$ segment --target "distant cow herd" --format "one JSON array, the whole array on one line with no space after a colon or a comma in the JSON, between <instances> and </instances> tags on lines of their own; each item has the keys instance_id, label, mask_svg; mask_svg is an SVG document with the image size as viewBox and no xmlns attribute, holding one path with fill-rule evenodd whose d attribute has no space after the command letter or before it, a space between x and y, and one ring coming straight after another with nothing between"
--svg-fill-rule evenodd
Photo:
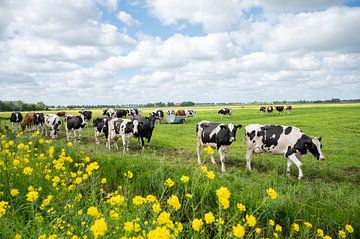
<instances>
[{"instance_id":1,"label":"distant cow herd","mask_svg":"<svg viewBox=\"0 0 360 239\"><path fill-rule=\"evenodd\" d=\"M251 171L251 158L253 154L267 153L284 155L287 159L287 166L286 171L289 175L291 165L294 164L298 167L298 177L300 180L303 176L301 159L308 151L312 154L319 160L325 160L324 156L321 150L321 138L312 137L305 134L298 128L290 126L249 124L245 128L246 154L246 168ZM164 113L162 109L155 110L147 117L141 116L141 110L137 109L117 110L112 108L103 110L103 117L93 119L95 142L100 144L100 137L104 136L106 140L106 146L110 151L112 147L119 148L117 142L121 137L124 152L129 150L129 142L132 137L137 137L140 146L143 150L145 145L144 138L149 145L155 127L156 121L162 122L164 118ZM33 129L38 130L47 136L49 131L50 138L56 138L58 132L63 120L66 133L67 141L74 139L80 140L82 131L86 126L92 117L92 112L81 110L77 116L65 114L67 112L59 112L55 114L47 114L32 112L25 114L24 118L20 112L13 112L10 117L13 131L17 128L24 130L29 130ZM196 136L198 163L201 164L201 147L211 147L217 150L220 157L221 167L221 171L225 171L225 159L231 145L236 139L236 130L242 128L242 125L226 124L206 121L202 121L196 124ZM194 118L197 112L193 110L168 110L167 115L185 116ZM232 109L228 108L222 108L217 113L222 116L232 116ZM271 113L275 109L271 104L267 107L263 106L260 107L260 113ZM286 110L289 114L293 108L289 106L275 106L276 111L280 113ZM211 153L211 162L216 163L212 154Z\"/></svg>"}]
</instances>

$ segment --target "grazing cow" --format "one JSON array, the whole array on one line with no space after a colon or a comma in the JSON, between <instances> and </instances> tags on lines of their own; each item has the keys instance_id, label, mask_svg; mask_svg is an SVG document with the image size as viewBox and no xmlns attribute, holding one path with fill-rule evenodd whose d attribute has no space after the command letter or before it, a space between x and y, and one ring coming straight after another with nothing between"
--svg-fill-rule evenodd
<instances>
[{"instance_id":1,"label":"grazing cow","mask_svg":"<svg viewBox=\"0 0 360 239\"><path fill-rule=\"evenodd\" d=\"M46 115L45 116L45 124L46 128L45 130L45 134L47 137L47 132L49 128L49 134L51 138L55 139L60 128L61 123L60 118L57 114L48 114Z\"/></svg>"},{"instance_id":2,"label":"grazing cow","mask_svg":"<svg viewBox=\"0 0 360 239\"><path fill-rule=\"evenodd\" d=\"M150 117L137 117L133 120L134 128L134 135L139 139L141 148L144 149L144 138L148 139L147 140L148 145L149 144L152 136L153 131L155 127L155 120L156 120L155 116L151 115Z\"/></svg>"},{"instance_id":3,"label":"grazing cow","mask_svg":"<svg viewBox=\"0 0 360 239\"><path fill-rule=\"evenodd\" d=\"M35 113L34 115L33 122L34 120L34 125L36 130L41 130L41 133L43 133L44 129L45 122L45 118L43 113Z\"/></svg>"},{"instance_id":4,"label":"grazing cow","mask_svg":"<svg viewBox=\"0 0 360 239\"><path fill-rule=\"evenodd\" d=\"M275 107L277 112L280 113L284 111L284 106L277 106Z\"/></svg>"},{"instance_id":5,"label":"grazing cow","mask_svg":"<svg viewBox=\"0 0 360 239\"><path fill-rule=\"evenodd\" d=\"M253 154L267 153L279 155L284 155L287 159L287 167L286 171L289 176L290 172L290 168L293 163L297 166L299 172L298 179L303 177L301 158L306 154L308 150L319 160L323 160L325 159L322 153L321 137L319 138L307 136L298 128L290 126L268 125L251 124L245 127L246 149L246 168L251 171L251 158Z\"/></svg>"},{"instance_id":6,"label":"grazing cow","mask_svg":"<svg viewBox=\"0 0 360 239\"><path fill-rule=\"evenodd\" d=\"M93 120L94 130L95 136L95 140L96 144L98 144L100 143L99 138L103 135L105 136L106 140L106 144L107 146L108 132L108 124L109 118L105 117L106 118L97 118Z\"/></svg>"},{"instance_id":7,"label":"grazing cow","mask_svg":"<svg viewBox=\"0 0 360 239\"><path fill-rule=\"evenodd\" d=\"M139 116L139 109L133 108L132 109L128 109L127 112L127 114L132 116L133 117Z\"/></svg>"},{"instance_id":8,"label":"grazing cow","mask_svg":"<svg viewBox=\"0 0 360 239\"><path fill-rule=\"evenodd\" d=\"M287 105L289 106L286 106L286 110L288 113L289 114L290 114L292 110L292 106L291 105Z\"/></svg>"},{"instance_id":9,"label":"grazing cow","mask_svg":"<svg viewBox=\"0 0 360 239\"><path fill-rule=\"evenodd\" d=\"M80 141L81 133L82 133L82 129L85 127L86 123L84 114L79 115L81 116L72 116L70 115L66 116L65 121L65 127L67 139L68 142L70 139L69 130L72 130L74 135L74 138L76 138L76 131L78 131L78 141Z\"/></svg>"},{"instance_id":10,"label":"grazing cow","mask_svg":"<svg viewBox=\"0 0 360 239\"><path fill-rule=\"evenodd\" d=\"M177 116L186 116L186 114L185 110L177 110L175 114Z\"/></svg>"},{"instance_id":11,"label":"grazing cow","mask_svg":"<svg viewBox=\"0 0 360 239\"><path fill-rule=\"evenodd\" d=\"M260 106L260 114L266 113L266 107L264 106Z\"/></svg>"},{"instance_id":12,"label":"grazing cow","mask_svg":"<svg viewBox=\"0 0 360 239\"><path fill-rule=\"evenodd\" d=\"M164 117L164 113L163 110L159 109L156 110L150 113L150 115L153 115L159 123L163 121Z\"/></svg>"},{"instance_id":13,"label":"grazing cow","mask_svg":"<svg viewBox=\"0 0 360 239\"><path fill-rule=\"evenodd\" d=\"M175 111L171 109L167 111L167 115L170 116L175 115Z\"/></svg>"},{"instance_id":14,"label":"grazing cow","mask_svg":"<svg viewBox=\"0 0 360 239\"><path fill-rule=\"evenodd\" d=\"M57 112L56 115L60 117L65 117L66 116L66 112L62 111L64 112Z\"/></svg>"},{"instance_id":15,"label":"grazing cow","mask_svg":"<svg viewBox=\"0 0 360 239\"><path fill-rule=\"evenodd\" d=\"M45 122L44 115L43 113L39 113L29 112L27 113L26 114L23 123L21 124L22 130L25 130L27 127L29 131L33 125L34 127L35 125L35 130L36 130L40 129L42 132L40 133L43 133L43 128Z\"/></svg>"},{"instance_id":16,"label":"grazing cow","mask_svg":"<svg viewBox=\"0 0 360 239\"><path fill-rule=\"evenodd\" d=\"M133 133L137 133L137 128L135 128L132 120L128 119L123 119L115 118L109 120L108 125L109 129L108 130L109 134L108 135L108 141L107 145L109 150L111 149L111 144L115 144L116 149L118 149L118 146L117 141L120 135L122 139L123 148L123 152L128 151L129 149L130 138L135 134Z\"/></svg>"},{"instance_id":17,"label":"grazing cow","mask_svg":"<svg viewBox=\"0 0 360 239\"><path fill-rule=\"evenodd\" d=\"M103 115L105 115L109 117L110 118L114 118L116 115L116 111L114 109L110 108L109 109L105 109L103 112ZM95 128L95 125L94 126Z\"/></svg>"},{"instance_id":18,"label":"grazing cow","mask_svg":"<svg viewBox=\"0 0 360 239\"><path fill-rule=\"evenodd\" d=\"M196 114L196 111L194 110L185 110L186 117L190 117L194 118Z\"/></svg>"},{"instance_id":19,"label":"grazing cow","mask_svg":"<svg viewBox=\"0 0 360 239\"><path fill-rule=\"evenodd\" d=\"M221 171L224 172L225 170L225 161L226 155L232 142L236 140L236 131L242 127L242 125L225 124L215 123L207 121L202 121L197 124L196 130L197 140L197 149L198 163L201 164L201 159L200 154L201 146L209 146L218 150L220 156L221 166ZM211 155L211 162L215 165L215 161L213 155Z\"/></svg>"},{"instance_id":20,"label":"grazing cow","mask_svg":"<svg viewBox=\"0 0 360 239\"><path fill-rule=\"evenodd\" d=\"M21 113L19 112L12 112L11 116L10 117L10 121L12 125L12 132L14 132L15 128L15 126L20 127L21 123L23 119L23 117Z\"/></svg>"},{"instance_id":21,"label":"grazing cow","mask_svg":"<svg viewBox=\"0 0 360 239\"><path fill-rule=\"evenodd\" d=\"M23 132L27 127L28 129L29 131L30 129L33 125L34 124L33 120L34 116L35 113L31 112L29 112L25 114L25 116L24 120L21 125Z\"/></svg>"},{"instance_id":22,"label":"grazing cow","mask_svg":"<svg viewBox=\"0 0 360 239\"><path fill-rule=\"evenodd\" d=\"M271 105L270 104L267 108L267 113L272 113L273 111L273 106Z\"/></svg>"},{"instance_id":23,"label":"grazing cow","mask_svg":"<svg viewBox=\"0 0 360 239\"><path fill-rule=\"evenodd\" d=\"M232 112L232 109L228 108L223 108L219 110L218 113L219 115L220 113L222 119L223 115L227 115L231 116Z\"/></svg>"}]
</instances>

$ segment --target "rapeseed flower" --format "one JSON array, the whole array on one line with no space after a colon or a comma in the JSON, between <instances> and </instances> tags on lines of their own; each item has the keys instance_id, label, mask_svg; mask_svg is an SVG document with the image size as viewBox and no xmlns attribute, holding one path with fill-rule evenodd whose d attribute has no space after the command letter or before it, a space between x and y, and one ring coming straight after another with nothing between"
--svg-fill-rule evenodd
<instances>
[{"instance_id":1,"label":"rapeseed flower","mask_svg":"<svg viewBox=\"0 0 360 239\"><path fill-rule=\"evenodd\" d=\"M124 197L120 195L115 195L117 196L113 196L106 201L108 203L113 206L118 206L122 205L125 201L125 197Z\"/></svg>"},{"instance_id":2,"label":"rapeseed flower","mask_svg":"<svg viewBox=\"0 0 360 239\"><path fill-rule=\"evenodd\" d=\"M243 226L239 224L236 224L238 225L231 227L233 228L233 232L234 236L238 238L242 238L245 234L245 230Z\"/></svg>"},{"instance_id":3,"label":"rapeseed flower","mask_svg":"<svg viewBox=\"0 0 360 239\"><path fill-rule=\"evenodd\" d=\"M292 230L296 232L299 232L300 228L298 224L297 223L293 223L292 226Z\"/></svg>"},{"instance_id":4,"label":"rapeseed flower","mask_svg":"<svg viewBox=\"0 0 360 239\"><path fill-rule=\"evenodd\" d=\"M157 203L153 204L152 208L153 212L158 213L161 211L161 207L160 203Z\"/></svg>"},{"instance_id":5,"label":"rapeseed flower","mask_svg":"<svg viewBox=\"0 0 360 239\"><path fill-rule=\"evenodd\" d=\"M175 195L171 195L167 201L167 204L174 208L176 212L177 211L181 208L181 205L177 196Z\"/></svg>"},{"instance_id":6,"label":"rapeseed flower","mask_svg":"<svg viewBox=\"0 0 360 239\"><path fill-rule=\"evenodd\" d=\"M147 234L147 238L150 239L168 239L172 238L169 230L165 227L156 227L156 228L152 230Z\"/></svg>"},{"instance_id":7,"label":"rapeseed flower","mask_svg":"<svg viewBox=\"0 0 360 239\"><path fill-rule=\"evenodd\" d=\"M31 175L33 171L34 170L30 167L26 167L23 169L23 173L26 175Z\"/></svg>"},{"instance_id":8,"label":"rapeseed flower","mask_svg":"<svg viewBox=\"0 0 360 239\"><path fill-rule=\"evenodd\" d=\"M280 232L282 232L282 226L278 224L276 224L275 229L275 231Z\"/></svg>"},{"instance_id":9,"label":"rapeseed flower","mask_svg":"<svg viewBox=\"0 0 360 239\"><path fill-rule=\"evenodd\" d=\"M144 197L140 196L135 196L132 200L132 202L135 206L139 206L145 203L146 201L146 199Z\"/></svg>"},{"instance_id":10,"label":"rapeseed flower","mask_svg":"<svg viewBox=\"0 0 360 239\"><path fill-rule=\"evenodd\" d=\"M17 197L15 196L19 195L19 193L20 193L18 189L11 189L10 194L12 197Z\"/></svg>"},{"instance_id":11,"label":"rapeseed flower","mask_svg":"<svg viewBox=\"0 0 360 239\"><path fill-rule=\"evenodd\" d=\"M306 221L303 223L306 228L311 229L312 228L312 224L309 222Z\"/></svg>"},{"instance_id":12,"label":"rapeseed flower","mask_svg":"<svg viewBox=\"0 0 360 239\"><path fill-rule=\"evenodd\" d=\"M128 172L124 173L124 176L128 178L128 179L132 179L133 177L133 173L130 171L126 171Z\"/></svg>"},{"instance_id":13,"label":"rapeseed flower","mask_svg":"<svg viewBox=\"0 0 360 239\"><path fill-rule=\"evenodd\" d=\"M100 213L97 208L98 207L91 206L93 207L89 207L87 210L87 215L92 216L90 217L98 218L100 217Z\"/></svg>"},{"instance_id":14,"label":"rapeseed flower","mask_svg":"<svg viewBox=\"0 0 360 239\"><path fill-rule=\"evenodd\" d=\"M180 182L181 180L184 184L185 183L189 182L189 177L187 176L183 176L180 178Z\"/></svg>"},{"instance_id":15,"label":"rapeseed flower","mask_svg":"<svg viewBox=\"0 0 360 239\"><path fill-rule=\"evenodd\" d=\"M349 224L346 224L345 227L346 231L350 232L348 233L353 233L354 231L353 227Z\"/></svg>"},{"instance_id":16,"label":"rapeseed flower","mask_svg":"<svg viewBox=\"0 0 360 239\"><path fill-rule=\"evenodd\" d=\"M339 230L338 234L340 238L346 238L346 232L342 230Z\"/></svg>"},{"instance_id":17,"label":"rapeseed flower","mask_svg":"<svg viewBox=\"0 0 360 239\"><path fill-rule=\"evenodd\" d=\"M96 219L94 223L90 228L90 230L96 239L97 238L100 236L104 236L107 230L108 229L107 224L104 218L99 218L101 219Z\"/></svg>"},{"instance_id":18,"label":"rapeseed flower","mask_svg":"<svg viewBox=\"0 0 360 239\"><path fill-rule=\"evenodd\" d=\"M243 212L246 211L246 206L240 203L237 203L237 208L241 211Z\"/></svg>"},{"instance_id":19,"label":"rapeseed flower","mask_svg":"<svg viewBox=\"0 0 360 239\"><path fill-rule=\"evenodd\" d=\"M247 214L245 218L246 220L247 225L250 227L254 227L256 224L256 220L255 216L251 215L249 215Z\"/></svg>"},{"instance_id":20,"label":"rapeseed flower","mask_svg":"<svg viewBox=\"0 0 360 239\"><path fill-rule=\"evenodd\" d=\"M210 155L214 154L214 149L210 146L208 146L204 148L208 155Z\"/></svg>"},{"instance_id":21,"label":"rapeseed flower","mask_svg":"<svg viewBox=\"0 0 360 239\"><path fill-rule=\"evenodd\" d=\"M277 192L273 189L272 188L268 188L266 191L269 197L271 197L272 200L275 200L278 196Z\"/></svg>"},{"instance_id":22,"label":"rapeseed flower","mask_svg":"<svg viewBox=\"0 0 360 239\"><path fill-rule=\"evenodd\" d=\"M317 229L317 236L322 237L324 237L324 233L322 229Z\"/></svg>"},{"instance_id":23,"label":"rapeseed flower","mask_svg":"<svg viewBox=\"0 0 360 239\"><path fill-rule=\"evenodd\" d=\"M231 194L229 190L225 187L220 187L216 192L216 193L218 200L219 204L225 209L229 208L229 199Z\"/></svg>"},{"instance_id":24,"label":"rapeseed flower","mask_svg":"<svg viewBox=\"0 0 360 239\"><path fill-rule=\"evenodd\" d=\"M171 217L170 213L166 212L161 212L157 218L157 223L160 225L165 225L172 224L172 221L170 215Z\"/></svg>"},{"instance_id":25,"label":"rapeseed flower","mask_svg":"<svg viewBox=\"0 0 360 239\"><path fill-rule=\"evenodd\" d=\"M9 203L5 201L0 201L0 218L5 215L6 211L6 210L9 206L8 207Z\"/></svg>"},{"instance_id":26,"label":"rapeseed flower","mask_svg":"<svg viewBox=\"0 0 360 239\"><path fill-rule=\"evenodd\" d=\"M165 186L169 187L169 188L174 186L175 182L170 178L166 179L166 181L164 183Z\"/></svg>"},{"instance_id":27,"label":"rapeseed flower","mask_svg":"<svg viewBox=\"0 0 360 239\"><path fill-rule=\"evenodd\" d=\"M211 171L211 170L207 172L206 175L208 178L212 180L215 179L215 175L213 171Z\"/></svg>"},{"instance_id":28,"label":"rapeseed flower","mask_svg":"<svg viewBox=\"0 0 360 239\"><path fill-rule=\"evenodd\" d=\"M200 231L203 224L203 223L202 219L199 219L195 218L192 222L192 227L195 231L199 232Z\"/></svg>"},{"instance_id":29,"label":"rapeseed flower","mask_svg":"<svg viewBox=\"0 0 360 239\"><path fill-rule=\"evenodd\" d=\"M32 202L36 201L38 199L39 195L40 194L36 191L29 191L26 195L27 199L25 200Z\"/></svg>"},{"instance_id":30,"label":"rapeseed flower","mask_svg":"<svg viewBox=\"0 0 360 239\"><path fill-rule=\"evenodd\" d=\"M209 212L204 215L205 222L206 224L210 224L214 222L215 222L215 218L212 212Z\"/></svg>"}]
</instances>

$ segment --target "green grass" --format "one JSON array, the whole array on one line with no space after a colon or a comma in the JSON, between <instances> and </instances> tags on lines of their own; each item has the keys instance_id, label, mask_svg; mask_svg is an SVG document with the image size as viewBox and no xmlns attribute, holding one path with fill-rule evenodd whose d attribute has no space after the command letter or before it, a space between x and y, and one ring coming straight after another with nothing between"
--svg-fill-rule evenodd
<instances>
[{"instance_id":1,"label":"green grass","mask_svg":"<svg viewBox=\"0 0 360 239\"><path fill-rule=\"evenodd\" d=\"M100 164L99 178L106 177L107 182L103 189L107 192L114 191L120 185L124 187L124 193L129 198L138 195L153 194L160 198L164 189L163 183L167 178L178 179L183 175L189 175L192 180L188 189L193 195L193 201L187 210L183 210L177 217L180 221L185 222L204 215L207 211L215 211L218 207L214 191L221 186L226 186L231 192L231 207L228 211L230 215L236 215L236 203L240 202L246 205L249 214L262 204L267 188L272 187L278 192L279 198L275 201L266 204L258 218L258 225L266 226L270 218L283 226L284 236L290 236L292 222L310 221L315 228L320 228L336 238L337 231L349 223L355 228L354 238L360 238L360 155L359 151L360 135L360 105L334 105L315 107L295 107L291 114L260 115L256 107L239 107L235 109L232 116L220 119L215 108L202 108L198 111L195 119L190 119L183 125L157 124L149 147L141 152L136 139L132 140L130 151L124 154L120 151L106 151L104 138L99 146L95 144L92 127L86 128L80 143L76 143L69 153L74 158L89 156ZM202 120L226 123L231 122L245 126L252 123L290 125L301 128L304 133L313 136L323 136L323 150L326 160L322 163L309 154L303 158L304 180L297 180L298 170L293 165L290 177L285 176L286 157L263 154L253 157L253 172L245 171L245 156L244 129L240 129L237 134L237 141L233 144L227 157L225 174L220 172L219 155L215 153L216 165L212 165L208 155L203 151L204 165L216 172L216 179L210 182L201 176L200 168L197 163L196 154L195 125ZM6 217L0 220L4 224L0 228L0 236L6 238L27 225L35 231L31 236L39 235L41 230L27 223L31 215L12 211L13 218ZM101 205L101 195L88 192L83 207L88 207L91 203ZM63 129L54 143L57 152L66 146L65 133ZM200 236L193 233L190 225L185 223L182 238ZM168 195L184 193L180 183L176 183L175 187L168 191ZM124 180L123 174L129 170L135 173L135 179L130 183ZM203 238L211 238L218 234L214 230L209 230L207 234L203 234ZM27 181L17 182L7 177L6 182L18 185L26 185ZM240 223L240 215L227 218L235 224ZM128 221L132 215L143 215L135 210L131 213L124 214ZM87 190L96 190L95 186L87 185ZM6 191L7 186L2 184L0 191ZM101 112L96 110L94 117L100 116ZM3 119L2 127L9 123ZM15 138L10 132L8 139ZM43 225L45 232L51 230ZM0 116L5 117L8 113L2 113ZM71 216L63 216L69 221ZM223 234L224 239L231 234ZM6 225L10 228L1 231ZM43 188L48 187L43 182ZM307 236L313 238L314 234Z\"/></svg>"}]
</instances>

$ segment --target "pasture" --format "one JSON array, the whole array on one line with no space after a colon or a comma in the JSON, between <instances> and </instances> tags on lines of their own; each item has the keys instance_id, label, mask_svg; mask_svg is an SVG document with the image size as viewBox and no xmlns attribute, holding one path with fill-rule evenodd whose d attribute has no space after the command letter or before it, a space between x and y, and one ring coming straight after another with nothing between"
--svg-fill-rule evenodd
<instances>
[{"instance_id":1,"label":"pasture","mask_svg":"<svg viewBox=\"0 0 360 239\"><path fill-rule=\"evenodd\" d=\"M334 238L343 238L343 231L347 238L360 238L360 104L337 105L295 105L291 114L285 112L280 115L275 112L271 115L260 115L257 106L234 106L232 117L224 116L221 120L216 111L221 107L195 107L197 118L187 120L187 124L156 124L150 146L141 151L135 138L131 140L130 152L122 153L122 149L107 151L103 137L99 145L95 144L93 127L89 126L83 132L81 142L67 145L63 124L58 139L46 143L47 138L32 133L16 134L1 132L2 142L0 149L0 202L8 202L8 206L0 205L0 238L14 238L16 234L26 238L48 238L55 235L59 238L122 238L173 238L166 235L171 234L175 238L235 238L239 236L246 238L322 238L328 235ZM215 153L216 165L212 165L206 151L202 151L203 164L207 169L200 167L197 162L196 151L195 124L203 120L246 125L252 123L297 126L307 135L323 137L323 151L326 161L317 161L309 152L303 159L304 180L297 180L297 169L293 164L290 177L286 176L286 157L261 154L252 158L253 172L245 171L245 154L244 129L237 130L237 140L231 146L227 156L225 173L220 172L219 154ZM226 187L230 193L230 207L226 209L216 191L221 187ZM29 186L33 186L40 197L34 201L28 200ZM180 200L181 208L177 210L174 202L169 200L172 194ZM266 192L270 187L278 193L276 199L271 199ZM215 220L208 224L205 215L212 211ZM100 166L89 173L86 168L95 162ZM56 159L62 160L64 169L56 170ZM43 207L42 202L49 195L53 195L51 202ZM174 186L164 185L168 177L175 182ZM95 215L88 211L89 207L96 207L99 212ZM171 217L162 222L163 212L171 213ZM103 111L93 110L93 118L100 116ZM350 233L345 227L346 223L352 225L354 232ZM9 121L3 118L0 128L9 125ZM11 196L11 189L19 189L19 195ZM121 202L108 202L117 196L122 197ZM156 202L146 199L149 194L156 196ZM18 145L22 143L29 146L26 152ZM180 181L181 176L189 176L189 182ZM245 212L236 206L240 203L246 206ZM161 207L160 212L153 209L157 202ZM27 166L34 170L29 174L24 172ZM9 117L10 113L3 112L0 116L4 118ZM147 115L153 109L145 109L142 115ZM256 218L256 225L251 219L250 214ZM13 164L16 159L20 161L19 165ZM215 173L213 178L208 172ZM15 145L8 145L11 140ZM84 179L82 174L89 174ZM201 219L203 224L194 219Z\"/></svg>"}]
</instances>

